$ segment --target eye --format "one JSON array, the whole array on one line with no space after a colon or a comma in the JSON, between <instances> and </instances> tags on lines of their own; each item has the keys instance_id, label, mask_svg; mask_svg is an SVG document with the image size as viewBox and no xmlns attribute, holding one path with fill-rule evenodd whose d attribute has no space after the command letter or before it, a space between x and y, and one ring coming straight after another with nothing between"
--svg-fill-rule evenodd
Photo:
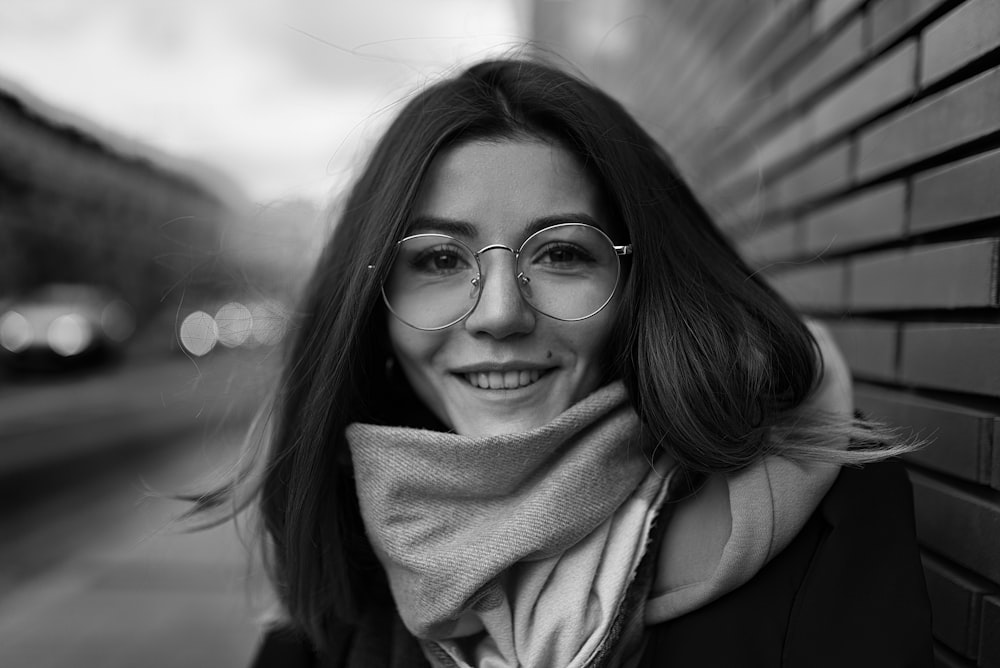
<instances>
[{"instance_id":1,"label":"eye","mask_svg":"<svg viewBox=\"0 0 1000 668\"><path fill-rule=\"evenodd\" d=\"M594 261L594 256L582 247L571 242L551 242L542 247L535 255L533 259L533 264L540 264L558 268L562 267L569 268L584 265Z\"/></svg>"},{"instance_id":2,"label":"eye","mask_svg":"<svg viewBox=\"0 0 1000 668\"><path fill-rule=\"evenodd\" d=\"M470 263L464 252L460 249L448 246L437 246L423 251L412 258L410 265L414 271L427 274L438 275L447 275L465 271L471 267Z\"/></svg>"}]
</instances>

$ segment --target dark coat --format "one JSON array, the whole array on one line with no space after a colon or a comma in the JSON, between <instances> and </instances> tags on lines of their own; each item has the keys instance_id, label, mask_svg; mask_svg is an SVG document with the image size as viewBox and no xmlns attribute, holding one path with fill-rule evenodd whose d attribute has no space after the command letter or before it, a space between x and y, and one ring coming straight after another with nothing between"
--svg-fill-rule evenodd
<instances>
[{"instance_id":1,"label":"dark coat","mask_svg":"<svg viewBox=\"0 0 1000 668\"><path fill-rule=\"evenodd\" d=\"M929 668L933 665L929 603L915 537L911 486L902 465L893 461L857 468L846 468L796 538L749 582L720 599L677 619L647 628L647 643L641 665L670 668L707 667L740 668ZM316 668L345 665L340 656L319 660L305 639L288 630L275 630L265 635L253 668ZM399 648L399 633L395 649L379 647L380 657L369 664L417 665L415 646ZM341 652L351 652L351 641L344 637ZM387 658L387 651L396 656L396 661Z\"/></svg>"}]
</instances>

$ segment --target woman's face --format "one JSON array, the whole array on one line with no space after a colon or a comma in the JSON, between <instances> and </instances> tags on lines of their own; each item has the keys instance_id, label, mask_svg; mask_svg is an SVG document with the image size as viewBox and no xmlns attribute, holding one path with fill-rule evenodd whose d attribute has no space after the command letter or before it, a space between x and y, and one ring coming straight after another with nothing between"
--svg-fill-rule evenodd
<instances>
[{"instance_id":1,"label":"woman's face","mask_svg":"<svg viewBox=\"0 0 1000 668\"><path fill-rule=\"evenodd\" d=\"M461 435L482 436L521 432L543 425L598 387L604 371L604 352L616 316L620 288L610 303L594 317L576 322L559 321L536 312L523 299L516 283L512 253L497 249L480 255L484 282L479 303L469 317L441 331L420 331L389 316L389 337L398 362L417 395L446 424ZM446 150L435 158L417 196L409 233L436 232L456 237L474 251L495 243L517 249L537 226L559 222L588 222L600 228L617 243L612 226L602 216L597 189L572 154L554 145L528 139L493 142L469 142Z\"/></svg>"}]
</instances>

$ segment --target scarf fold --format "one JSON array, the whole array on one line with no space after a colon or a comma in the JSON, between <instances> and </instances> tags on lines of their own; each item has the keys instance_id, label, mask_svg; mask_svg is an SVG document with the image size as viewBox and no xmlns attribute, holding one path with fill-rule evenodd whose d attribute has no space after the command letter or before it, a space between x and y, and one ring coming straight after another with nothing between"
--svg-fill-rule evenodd
<instances>
[{"instance_id":1,"label":"scarf fold","mask_svg":"<svg viewBox=\"0 0 1000 668\"><path fill-rule=\"evenodd\" d=\"M548 424L525 433L479 438L405 428L352 424L348 429L361 511L369 537L387 573L400 616L411 633L422 640L427 657L436 665L515 666L586 666L597 656L607 656L606 638L616 627L615 622L647 548L656 513L665 498L672 462L663 458L653 467L640 446L638 421L621 383L612 383L581 401ZM631 633L616 639L615 658L634 650L642 633Z\"/></svg>"}]
</instances>

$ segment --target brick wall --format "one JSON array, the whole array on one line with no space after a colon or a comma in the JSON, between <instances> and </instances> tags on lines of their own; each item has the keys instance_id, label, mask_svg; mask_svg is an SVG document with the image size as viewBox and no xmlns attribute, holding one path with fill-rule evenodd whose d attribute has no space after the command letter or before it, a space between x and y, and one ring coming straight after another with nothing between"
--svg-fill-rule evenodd
<instances>
[{"instance_id":1,"label":"brick wall","mask_svg":"<svg viewBox=\"0 0 1000 668\"><path fill-rule=\"evenodd\" d=\"M1000 242L1000 0L825 0L749 2L643 1L608 3L539 1L535 5L536 33L541 42L567 55L586 74L625 102L673 152L739 248L790 301L828 323L854 370L857 406L871 414L935 439L931 446L908 458L928 586L933 605L937 660L940 666L1000 666L1000 294L997 271ZM603 33L614 49L586 37Z\"/></svg>"}]
</instances>

